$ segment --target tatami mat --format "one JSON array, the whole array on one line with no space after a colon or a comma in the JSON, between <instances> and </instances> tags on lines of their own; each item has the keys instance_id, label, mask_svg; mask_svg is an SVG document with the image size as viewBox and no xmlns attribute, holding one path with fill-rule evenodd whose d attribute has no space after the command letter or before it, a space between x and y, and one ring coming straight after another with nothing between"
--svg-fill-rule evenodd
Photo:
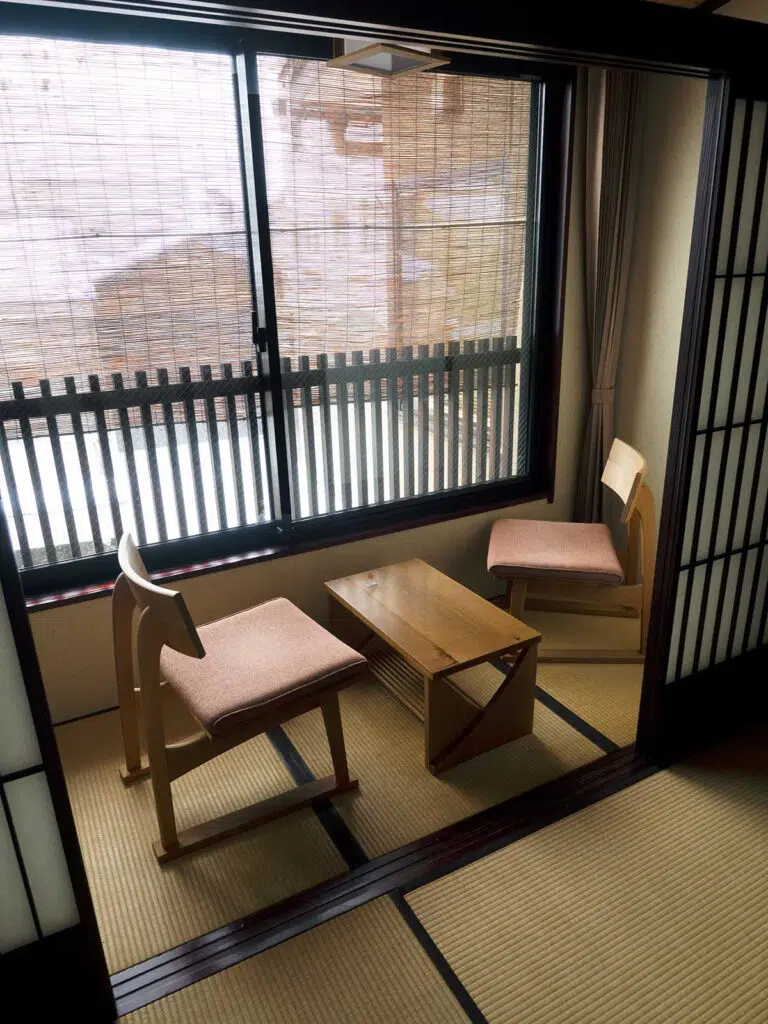
<instances>
[{"instance_id":1,"label":"tatami mat","mask_svg":"<svg viewBox=\"0 0 768 1024\"><path fill-rule=\"evenodd\" d=\"M434 778L424 767L424 725L378 683L369 677L340 693L342 717L351 771L360 781L360 790L334 801L368 856L380 855L563 774L601 756L603 752L537 701L533 734L471 760ZM311 712L285 725L286 731L316 776L330 772L330 760L320 712ZM483 671L497 671L484 665Z\"/></svg>"},{"instance_id":2,"label":"tatami mat","mask_svg":"<svg viewBox=\"0 0 768 1024\"><path fill-rule=\"evenodd\" d=\"M125 789L119 778L120 734L117 711L58 727L56 733L109 969L111 973L289 896L346 870L344 863L312 811L301 812L160 868L150 847L157 829L149 781ZM224 755L172 784L180 828L291 788L294 784L266 736L259 737ZM176 733L186 732L177 721Z\"/></svg>"},{"instance_id":3,"label":"tatami mat","mask_svg":"<svg viewBox=\"0 0 768 1024\"><path fill-rule=\"evenodd\" d=\"M165 998L122 1018L123 1024L315 1024L459 1024L468 1020L391 902L385 897Z\"/></svg>"},{"instance_id":4,"label":"tatami mat","mask_svg":"<svg viewBox=\"0 0 768 1024\"><path fill-rule=\"evenodd\" d=\"M539 663L536 682L544 690L621 747L635 741L642 684L643 664L555 664Z\"/></svg>"},{"instance_id":5,"label":"tatami mat","mask_svg":"<svg viewBox=\"0 0 768 1024\"><path fill-rule=\"evenodd\" d=\"M761 728L718 752L656 775L408 896L409 901L490 1024L616 1024L755 1024L768 1020L768 729Z\"/></svg>"},{"instance_id":6,"label":"tatami mat","mask_svg":"<svg viewBox=\"0 0 768 1024\"><path fill-rule=\"evenodd\" d=\"M640 619L531 610L527 608L523 614L524 621L542 633L541 650L549 648L560 649L640 649Z\"/></svg>"}]
</instances>

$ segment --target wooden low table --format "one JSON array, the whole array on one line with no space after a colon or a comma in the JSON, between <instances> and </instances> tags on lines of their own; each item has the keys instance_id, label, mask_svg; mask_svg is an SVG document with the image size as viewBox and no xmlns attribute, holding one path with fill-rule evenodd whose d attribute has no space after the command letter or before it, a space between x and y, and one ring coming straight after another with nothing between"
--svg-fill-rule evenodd
<instances>
[{"instance_id":1,"label":"wooden low table","mask_svg":"<svg viewBox=\"0 0 768 1024\"><path fill-rule=\"evenodd\" d=\"M377 636L387 647L368 656L372 673L406 706L425 723L425 758L428 769L435 774L486 751L530 733L533 726L537 648L542 635L421 560L415 559L327 582L332 630L342 639L359 649ZM508 658L508 672L499 684L480 668L491 658Z\"/></svg>"}]
</instances>

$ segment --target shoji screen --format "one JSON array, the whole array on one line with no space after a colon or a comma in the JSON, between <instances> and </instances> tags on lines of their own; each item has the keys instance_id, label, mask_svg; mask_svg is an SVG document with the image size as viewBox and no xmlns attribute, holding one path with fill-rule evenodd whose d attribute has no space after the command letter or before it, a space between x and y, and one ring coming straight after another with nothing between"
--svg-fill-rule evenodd
<instances>
[{"instance_id":1,"label":"shoji screen","mask_svg":"<svg viewBox=\"0 0 768 1024\"><path fill-rule=\"evenodd\" d=\"M709 331L706 343L684 534L666 676L667 682L679 680L767 643L768 635L768 558L766 554L768 464L766 456L768 361L766 314L768 310L768 200L765 177L768 164L768 103L737 98L734 108Z\"/></svg>"},{"instance_id":2,"label":"shoji screen","mask_svg":"<svg viewBox=\"0 0 768 1024\"><path fill-rule=\"evenodd\" d=\"M0 590L0 804L0 954L77 923L79 918L61 842L4 597Z\"/></svg>"},{"instance_id":3,"label":"shoji screen","mask_svg":"<svg viewBox=\"0 0 768 1024\"><path fill-rule=\"evenodd\" d=\"M0 503L0 970L2 999L9 1005L24 1005L24 1019L43 1020L55 1015L96 1022L114 1020L114 1002L65 788L19 580L12 555L7 524Z\"/></svg>"}]
</instances>

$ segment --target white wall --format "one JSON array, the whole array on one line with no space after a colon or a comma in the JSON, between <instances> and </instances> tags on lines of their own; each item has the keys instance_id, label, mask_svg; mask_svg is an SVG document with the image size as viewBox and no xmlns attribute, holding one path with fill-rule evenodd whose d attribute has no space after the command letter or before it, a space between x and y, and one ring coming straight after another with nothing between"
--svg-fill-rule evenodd
<instances>
[{"instance_id":1,"label":"white wall","mask_svg":"<svg viewBox=\"0 0 768 1024\"><path fill-rule=\"evenodd\" d=\"M648 481L659 509L661 505L690 250L707 84L703 81L656 74L644 76L637 130L639 175L634 236L627 307L617 379L615 414L615 434L643 452L649 464Z\"/></svg>"},{"instance_id":2,"label":"white wall","mask_svg":"<svg viewBox=\"0 0 768 1024\"><path fill-rule=\"evenodd\" d=\"M492 521L503 516L548 519L570 519L573 502L576 467L584 421L586 377L582 266L580 254L580 202L573 201L570 227L556 477L554 503L536 502L444 522L190 579L179 584L196 622L209 621L277 595L286 596L319 621L326 621L326 599L322 581L412 557L420 557L486 596L500 592L500 585L486 571L487 544ZM52 715L55 723L116 704L111 642L110 599L102 598L60 608L36 611L30 618ZM579 116L574 167L580 169L581 120ZM574 172L574 197L583 189L580 173Z\"/></svg>"}]
</instances>

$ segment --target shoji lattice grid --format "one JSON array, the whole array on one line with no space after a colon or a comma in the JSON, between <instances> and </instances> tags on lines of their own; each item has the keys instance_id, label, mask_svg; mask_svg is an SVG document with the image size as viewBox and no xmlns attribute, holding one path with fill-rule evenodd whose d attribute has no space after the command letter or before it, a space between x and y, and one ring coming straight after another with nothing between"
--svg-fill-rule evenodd
<instances>
[{"instance_id":1,"label":"shoji lattice grid","mask_svg":"<svg viewBox=\"0 0 768 1024\"><path fill-rule=\"evenodd\" d=\"M705 359L683 547L666 681L672 682L765 644L768 633L768 560L766 556L768 473L766 454L768 362L766 315L768 308L768 200L765 177L768 166L768 103L742 100L736 101L710 326Z\"/></svg>"},{"instance_id":2,"label":"shoji lattice grid","mask_svg":"<svg viewBox=\"0 0 768 1024\"><path fill-rule=\"evenodd\" d=\"M5 602L0 590L0 954L77 923L78 913L35 730Z\"/></svg>"}]
</instances>

